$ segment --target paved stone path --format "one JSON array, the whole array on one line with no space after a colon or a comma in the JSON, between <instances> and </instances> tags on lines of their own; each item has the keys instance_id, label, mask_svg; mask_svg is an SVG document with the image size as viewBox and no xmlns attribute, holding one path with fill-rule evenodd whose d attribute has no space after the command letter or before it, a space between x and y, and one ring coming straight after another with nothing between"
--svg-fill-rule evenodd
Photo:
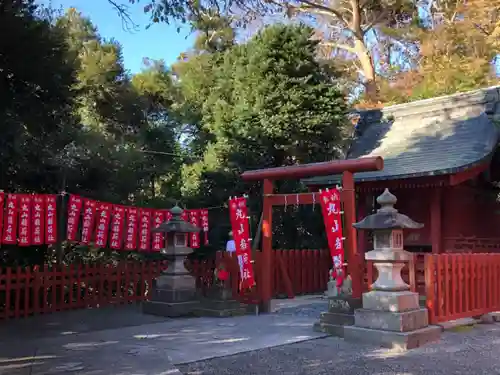
<instances>
[{"instance_id":1,"label":"paved stone path","mask_svg":"<svg viewBox=\"0 0 500 375\"><path fill-rule=\"evenodd\" d=\"M233 374L238 375L265 374L310 375L347 373L357 375L407 375L500 374L500 324L482 325L454 332L445 332L441 342L403 354L399 354L371 346L349 343L337 338L323 336L312 331L311 325L326 308L326 301L304 299L304 303L297 300L292 302L280 301L281 309L273 314L225 319L201 318L175 320L146 316L140 313L136 307L80 311L50 315L0 324L0 375L187 375Z\"/></svg>"},{"instance_id":2,"label":"paved stone path","mask_svg":"<svg viewBox=\"0 0 500 375\"><path fill-rule=\"evenodd\" d=\"M181 374L175 369L174 364L186 363L257 350L262 348L288 344L325 336L311 330L315 318L281 314L273 314L257 316L246 316L228 319L213 318L169 319L142 325L133 325L131 318L135 316L137 323L142 317L141 313L125 310L120 318L120 310L116 310L108 315L108 319L117 319L109 324L116 326L121 319L123 327L98 330L107 325L88 318L83 322L71 321L72 314L47 316L48 324L43 317L33 319L41 325L36 332L15 335L13 329L4 328L3 334L10 332L10 338L0 341L0 375L41 375L70 374L93 375L152 375ZM100 311L88 311L87 315L102 319L106 317L105 309ZM39 337L44 329L47 337ZM28 326L35 328L34 323L29 322Z\"/></svg>"}]
</instances>

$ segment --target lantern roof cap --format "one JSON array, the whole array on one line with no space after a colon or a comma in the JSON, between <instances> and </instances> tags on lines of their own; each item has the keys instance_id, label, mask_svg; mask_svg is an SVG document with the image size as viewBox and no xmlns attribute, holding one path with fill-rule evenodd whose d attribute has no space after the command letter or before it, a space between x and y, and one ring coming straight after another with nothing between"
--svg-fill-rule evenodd
<instances>
[{"instance_id":1,"label":"lantern roof cap","mask_svg":"<svg viewBox=\"0 0 500 375\"><path fill-rule=\"evenodd\" d=\"M377 202L381 207L373 214L366 217L358 223L354 223L353 227L357 229L370 230L399 229L419 229L425 226L424 225L413 220L407 216L398 212L398 211L394 206L397 202L397 198L386 188L383 193L377 198Z\"/></svg>"},{"instance_id":2,"label":"lantern roof cap","mask_svg":"<svg viewBox=\"0 0 500 375\"><path fill-rule=\"evenodd\" d=\"M152 230L152 232L157 233L195 233L200 231L200 228L190 223L183 220L182 217L184 210L177 205L170 210L172 217L168 222L164 222Z\"/></svg>"}]
</instances>

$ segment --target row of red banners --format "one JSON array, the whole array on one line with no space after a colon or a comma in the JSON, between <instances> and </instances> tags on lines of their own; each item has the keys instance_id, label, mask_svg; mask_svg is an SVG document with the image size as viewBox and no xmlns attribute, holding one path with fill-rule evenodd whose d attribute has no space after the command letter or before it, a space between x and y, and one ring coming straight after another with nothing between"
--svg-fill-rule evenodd
<instances>
[{"instance_id":1,"label":"row of red banners","mask_svg":"<svg viewBox=\"0 0 500 375\"><path fill-rule=\"evenodd\" d=\"M328 189L324 191L320 191L320 198L322 210L329 248L333 263L333 270L337 280L337 287L340 287L343 279L343 275L341 271L344 263L344 249L343 245L341 201L340 193L339 189L335 188L333 189Z\"/></svg>"},{"instance_id":2,"label":"row of red banners","mask_svg":"<svg viewBox=\"0 0 500 375\"><path fill-rule=\"evenodd\" d=\"M22 246L49 244L53 244L57 242L57 226L56 213L57 195L7 194L0 192L0 243L7 244L18 244Z\"/></svg>"},{"instance_id":3,"label":"row of red banners","mask_svg":"<svg viewBox=\"0 0 500 375\"><path fill-rule=\"evenodd\" d=\"M158 251L166 246L166 240L163 233L152 233L152 229L171 218L170 210L159 210L118 205L87 199L77 195L70 195L68 203L68 213L66 227L66 239L87 245L93 242L98 247L109 247L116 250ZM48 244L55 244L58 238L56 213L57 201L57 195L49 194L5 194L0 191L0 243L26 246ZM184 210L183 219L201 228L204 233L204 244L208 244L208 210L204 209ZM200 248L200 232L190 234L189 243L192 248Z\"/></svg>"},{"instance_id":4,"label":"row of red banners","mask_svg":"<svg viewBox=\"0 0 500 375\"><path fill-rule=\"evenodd\" d=\"M235 244L236 253L240 269L241 281L241 289L248 289L255 285L255 280L252 263L251 262L251 249L249 225L246 198L244 197L240 197L236 198L230 198L229 203L230 220Z\"/></svg>"},{"instance_id":5,"label":"row of red banners","mask_svg":"<svg viewBox=\"0 0 500 375\"><path fill-rule=\"evenodd\" d=\"M152 229L162 223L171 219L171 214L169 210L161 210L118 205L88 199L75 195L71 195L68 204L67 241L78 241L82 244L89 244L93 239L97 247L106 247L109 241L110 249L121 250L158 251L166 246L166 239L164 233L152 233ZM201 227L204 233L204 244L208 244L208 232L209 228L208 215L208 209L193 209L183 211L183 219L196 226ZM189 243L192 248L200 248L200 232L190 233ZM81 219L81 235L78 239L78 230Z\"/></svg>"}]
</instances>

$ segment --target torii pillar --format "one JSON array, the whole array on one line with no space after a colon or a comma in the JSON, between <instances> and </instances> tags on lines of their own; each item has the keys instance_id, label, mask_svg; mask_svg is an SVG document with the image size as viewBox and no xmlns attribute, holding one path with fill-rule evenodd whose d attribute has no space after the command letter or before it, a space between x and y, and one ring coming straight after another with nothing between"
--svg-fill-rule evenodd
<instances>
[{"instance_id":1,"label":"torii pillar","mask_svg":"<svg viewBox=\"0 0 500 375\"><path fill-rule=\"evenodd\" d=\"M270 312L271 308L270 304L272 297L272 206L288 202L294 204L293 199L287 199L286 195L274 195L274 180L286 180L329 175L342 174L342 200L344 207L345 226L344 231L346 239L344 248L348 255L348 270L352 280L352 298L361 298L363 281L363 259L359 256L357 246L356 233L352 224L356 222L356 205L354 179L353 173L382 170L384 163L382 157L365 157L367 158L350 159L283 167L246 171L241 176L244 181L263 181L263 193L262 252L261 275L260 286L262 303L261 312ZM314 200L314 193L299 194L299 204L312 204Z\"/></svg>"}]
</instances>

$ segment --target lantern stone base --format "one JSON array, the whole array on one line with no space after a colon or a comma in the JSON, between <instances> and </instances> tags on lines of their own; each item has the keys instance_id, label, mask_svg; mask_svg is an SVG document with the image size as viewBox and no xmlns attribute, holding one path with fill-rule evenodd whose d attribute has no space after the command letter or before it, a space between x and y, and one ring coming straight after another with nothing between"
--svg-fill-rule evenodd
<instances>
[{"instance_id":1,"label":"lantern stone base","mask_svg":"<svg viewBox=\"0 0 500 375\"><path fill-rule=\"evenodd\" d=\"M313 330L317 332L321 332L340 337L344 337L344 326L353 325L355 320L354 315L355 309L361 307L361 299L348 296L336 296L328 299L328 311L321 313L319 322L316 322L313 326Z\"/></svg>"},{"instance_id":2,"label":"lantern stone base","mask_svg":"<svg viewBox=\"0 0 500 375\"><path fill-rule=\"evenodd\" d=\"M196 309L195 314L199 316L220 317L227 317L245 315L247 311L246 307L232 298L232 292L230 289L221 287L214 287L209 290L207 297L202 297L200 300L200 306Z\"/></svg>"},{"instance_id":3,"label":"lantern stone base","mask_svg":"<svg viewBox=\"0 0 500 375\"><path fill-rule=\"evenodd\" d=\"M151 300L143 303L142 308L143 313L148 314L169 317L193 316L195 311L200 304L196 297L195 281L193 277L188 275L180 275L164 274L157 279L152 291Z\"/></svg>"},{"instance_id":4,"label":"lantern stone base","mask_svg":"<svg viewBox=\"0 0 500 375\"><path fill-rule=\"evenodd\" d=\"M143 313L147 314L167 317L174 318L176 317L191 316L195 315L195 311L200 305L199 301L175 302L174 303L157 301L151 300L153 301L147 301L142 304L142 309Z\"/></svg>"},{"instance_id":5,"label":"lantern stone base","mask_svg":"<svg viewBox=\"0 0 500 375\"><path fill-rule=\"evenodd\" d=\"M428 326L428 310L420 307L417 293L406 291L398 292L373 291L363 294L363 308L354 311L354 325L344 327L344 338L349 341L356 341L374 344L402 351L415 348L439 339L441 334L441 328L437 326Z\"/></svg>"}]
</instances>

